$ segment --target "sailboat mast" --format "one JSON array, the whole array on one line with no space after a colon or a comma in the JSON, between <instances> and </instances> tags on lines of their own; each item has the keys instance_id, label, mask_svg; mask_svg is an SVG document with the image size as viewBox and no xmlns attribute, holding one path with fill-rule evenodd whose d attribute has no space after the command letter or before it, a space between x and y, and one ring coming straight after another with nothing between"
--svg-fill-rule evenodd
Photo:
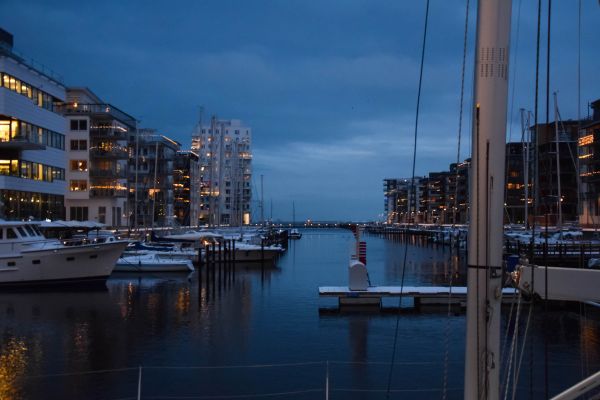
<instances>
[{"instance_id":1,"label":"sailboat mast","mask_svg":"<svg viewBox=\"0 0 600 400\"><path fill-rule=\"evenodd\" d=\"M554 91L554 115L555 123L554 121L555 131L556 160L557 176L557 206L558 218L557 225L559 229L559 235L562 239L562 201L561 180L560 157L560 149L558 119L557 93Z\"/></svg>"},{"instance_id":2,"label":"sailboat mast","mask_svg":"<svg viewBox=\"0 0 600 400\"><path fill-rule=\"evenodd\" d=\"M470 175L470 203L469 214L467 324L464 399L499 399L500 341L500 307L502 288L502 256L505 165L509 46L512 0L479 0L478 6L476 53L474 76L474 114L472 136L472 167Z\"/></svg>"},{"instance_id":3,"label":"sailboat mast","mask_svg":"<svg viewBox=\"0 0 600 400\"><path fill-rule=\"evenodd\" d=\"M524 181L524 222L526 227L530 226L529 225L528 220L529 196L529 140L527 136L528 124L526 126L525 113L525 109L521 108L521 128L522 134L521 138L522 146L523 159Z\"/></svg>"}]
</instances>

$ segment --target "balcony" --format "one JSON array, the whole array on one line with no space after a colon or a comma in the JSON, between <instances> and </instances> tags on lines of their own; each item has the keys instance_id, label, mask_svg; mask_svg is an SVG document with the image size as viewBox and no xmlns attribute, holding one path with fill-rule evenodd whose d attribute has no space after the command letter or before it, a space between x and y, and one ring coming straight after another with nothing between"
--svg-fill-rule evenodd
<instances>
[{"instance_id":1,"label":"balcony","mask_svg":"<svg viewBox=\"0 0 600 400\"><path fill-rule=\"evenodd\" d=\"M16 136L11 139L4 140L4 138L0 139L0 149L28 150L42 150L46 149L46 146L42 144L37 142L33 137L21 136Z\"/></svg>"},{"instance_id":2,"label":"balcony","mask_svg":"<svg viewBox=\"0 0 600 400\"><path fill-rule=\"evenodd\" d=\"M128 138L128 132L117 128L90 128L90 137L97 139L104 139L122 141L126 141Z\"/></svg>"},{"instance_id":3,"label":"balcony","mask_svg":"<svg viewBox=\"0 0 600 400\"><path fill-rule=\"evenodd\" d=\"M90 197L126 197L127 195L127 190L125 189L102 189L92 188L90 191Z\"/></svg>"},{"instance_id":4,"label":"balcony","mask_svg":"<svg viewBox=\"0 0 600 400\"><path fill-rule=\"evenodd\" d=\"M89 151L90 157L96 158L123 159L128 159L128 152L126 148L122 147L114 147L110 149L92 148L91 147Z\"/></svg>"},{"instance_id":5,"label":"balcony","mask_svg":"<svg viewBox=\"0 0 600 400\"><path fill-rule=\"evenodd\" d=\"M70 103L63 103L55 106L55 110L62 114L71 115L94 115L106 118L106 116L110 116L132 127L135 127L135 119L119 109L109 104L92 104Z\"/></svg>"},{"instance_id":6,"label":"balcony","mask_svg":"<svg viewBox=\"0 0 600 400\"><path fill-rule=\"evenodd\" d=\"M123 169L117 171L116 169L90 169L89 174L90 178L95 178L118 179L126 179L126 171Z\"/></svg>"}]
</instances>

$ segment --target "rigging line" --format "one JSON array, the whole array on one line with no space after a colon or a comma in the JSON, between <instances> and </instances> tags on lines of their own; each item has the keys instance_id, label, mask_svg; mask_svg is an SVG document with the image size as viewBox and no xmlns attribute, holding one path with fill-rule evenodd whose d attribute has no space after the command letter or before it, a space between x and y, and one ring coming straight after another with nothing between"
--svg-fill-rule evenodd
<instances>
[{"instance_id":1,"label":"rigging line","mask_svg":"<svg viewBox=\"0 0 600 400\"><path fill-rule=\"evenodd\" d=\"M509 70L512 75L512 83L511 98L510 102L511 104L509 124L509 135L508 142L510 143L512 140L512 131L514 115L514 101L515 95L517 62L518 54L518 50L520 31L520 26L521 10L522 0L519 0L518 6L517 17L517 27L515 36L514 40L514 44L515 50L510 52L513 54L512 61L513 61L512 66ZM505 184L504 191L504 204L507 204L507 200L508 194L507 186ZM506 210L507 216L509 221L509 225L512 225L512 222L506 206L504 206ZM506 162L506 172L505 176L508 177L509 162Z\"/></svg>"},{"instance_id":2,"label":"rigging line","mask_svg":"<svg viewBox=\"0 0 600 400\"><path fill-rule=\"evenodd\" d=\"M414 188L415 184L416 154L417 149L418 127L419 115L423 73L429 14L430 0L427 0L425 13L425 17L421 55L418 88L416 107L414 138L412 166L411 183L410 192L408 198L408 207L409 217L412 206L410 196L414 197L416 204L416 197ZM388 377L386 398L389 399L390 395L391 384L396 352L400 317L401 311L402 295L405 275L408 249L408 239L404 247L403 264L402 269L398 312L396 319L391 361Z\"/></svg>"},{"instance_id":3,"label":"rigging line","mask_svg":"<svg viewBox=\"0 0 600 400\"><path fill-rule=\"evenodd\" d=\"M523 339L523 344L520 350L519 360L516 366L513 384L512 396L512 400L515 400L519 377L526 346L528 333L532 314L534 307L534 300L532 297L529 307L529 311L526 323L525 328ZM533 393L533 384L532 375L530 375L530 385L529 389L530 391L530 397ZM531 354L534 352L530 348L530 365L531 363ZM531 368L530 366L530 374L532 374ZM517 350L515 347L515 353ZM532 343L532 341L529 342Z\"/></svg>"},{"instance_id":4,"label":"rigging line","mask_svg":"<svg viewBox=\"0 0 600 400\"><path fill-rule=\"evenodd\" d=\"M532 208L533 212L532 232L530 244L530 264L534 264L535 260L535 236L539 203L539 128L538 124L539 118L539 76L540 54L541 17L542 0L538 0L537 17L536 48L535 86L534 115L535 140L534 155L534 192ZM530 344L529 367L529 396L533 399L533 367L534 363L533 356L533 342L531 339ZM535 274L532 274L532 293L535 289ZM516 386L517 382L515 380L513 391L513 400L516 394ZM534 307L532 302L530 310ZM526 342L524 341L524 347Z\"/></svg>"},{"instance_id":5,"label":"rigging line","mask_svg":"<svg viewBox=\"0 0 600 400\"><path fill-rule=\"evenodd\" d=\"M458 184L459 174L458 165L460 161L461 142L463 113L464 95L465 75L468 33L469 11L470 0L466 0L466 10L463 43L463 54L462 61L461 82L460 101L459 114L458 139L456 163L457 165L456 173L454 206L453 227L456 222L456 216L458 204Z\"/></svg>"},{"instance_id":6,"label":"rigging line","mask_svg":"<svg viewBox=\"0 0 600 400\"><path fill-rule=\"evenodd\" d=\"M486 229L485 236L485 267L486 265L485 273L486 277L485 282L485 296L486 308L485 313L488 320L485 326L485 360L486 372L490 364L489 355L490 357L489 340L489 326L495 316L491 313L492 310L489 305L489 282L491 277L490 260L490 225L489 221L491 205L490 194L493 189L493 176L490 177L489 170L490 144L489 139L486 143L486 169L485 173L486 181L486 199L485 197L486 204L485 225ZM485 384L484 388L486 396L487 396L489 385L489 373L485 373Z\"/></svg>"},{"instance_id":7,"label":"rigging line","mask_svg":"<svg viewBox=\"0 0 600 400\"><path fill-rule=\"evenodd\" d=\"M504 400L507 400L508 396L508 390L511 378L511 371L513 371L513 362L515 358L517 342L517 339L519 331L519 324L521 308L522 293L515 288L515 293L518 292L517 297L517 308L515 318L515 323L513 331L513 336L511 340L511 344L509 352L509 357L508 364L506 372L506 379L504 385ZM506 336L508 337L509 330L508 329L512 318L513 317L509 316L507 327ZM511 304L511 316L514 303L513 301ZM514 376L513 379L514 382Z\"/></svg>"},{"instance_id":8,"label":"rigging line","mask_svg":"<svg viewBox=\"0 0 600 400\"><path fill-rule=\"evenodd\" d=\"M475 259L478 266L480 261L479 252L479 237L480 215L480 209L479 202L480 204L479 188L480 184L479 179L480 150L479 152L480 145L479 141L480 137L480 108L478 103L476 109L475 121L476 125L476 142L477 150L476 165L477 165L475 178L476 186L474 193L477 193L476 215L475 230L476 255ZM479 273L479 269L477 269L476 278L476 342L477 364L477 390L478 398L481 398L481 373L480 362L481 364L480 355L480 326L479 322L480 316L480 296Z\"/></svg>"},{"instance_id":9,"label":"rigging line","mask_svg":"<svg viewBox=\"0 0 600 400\"><path fill-rule=\"evenodd\" d=\"M535 252L534 248L535 242L535 235L539 203L539 158L538 154L539 142L539 129L538 125L539 115L539 73L540 51L541 16L541 12L542 0L538 0L537 30L536 49L536 61L534 103L534 127L535 131L534 164L534 194L532 204L533 217L531 242L529 259L531 264L533 264L535 260ZM532 286L534 283L534 277L532 277ZM531 289L534 290L534 285Z\"/></svg>"},{"instance_id":10,"label":"rigging line","mask_svg":"<svg viewBox=\"0 0 600 400\"><path fill-rule=\"evenodd\" d=\"M550 83L550 67L551 45L551 22L552 0L548 0L547 31L547 47L546 70L546 132L548 132L549 124ZM544 334L544 382L545 398L549 398L549 377L548 354L548 335ZM545 262L545 272L544 283L545 287L544 312L547 317L548 309L548 266ZM559 144L557 140L556 147L557 155L556 160L557 166L557 185L560 185L560 178L559 174L560 168L559 164L560 160L558 155ZM557 207L561 207L560 200L560 193L556 193L559 197ZM546 242L548 235L548 225L546 221ZM561 220L559 220L558 222L560 227ZM556 212L560 214L560 209ZM558 123L555 120L555 125Z\"/></svg>"},{"instance_id":11,"label":"rigging line","mask_svg":"<svg viewBox=\"0 0 600 400\"><path fill-rule=\"evenodd\" d=\"M463 42L463 51L461 75L460 103L459 110L458 138L457 145L456 169L453 220L453 229L455 225L458 209L458 190L459 170L458 166L460 162L462 128L465 78L466 60L468 37L469 12L470 0L466 0L465 20ZM452 303L452 292L454 272L451 266L449 283L449 289L447 313L445 340L444 367L442 399L446 400L448 389L448 371L449 349L450 323ZM460 232L455 239L459 242L456 245L456 257L457 263L460 244ZM452 264L452 248L450 254L450 267Z\"/></svg>"}]
</instances>

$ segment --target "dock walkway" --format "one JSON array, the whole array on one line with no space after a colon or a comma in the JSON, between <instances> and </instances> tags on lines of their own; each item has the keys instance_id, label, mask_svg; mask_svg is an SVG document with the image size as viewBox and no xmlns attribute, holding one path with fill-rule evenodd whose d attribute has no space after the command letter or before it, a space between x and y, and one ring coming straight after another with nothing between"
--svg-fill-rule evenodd
<instances>
[{"instance_id":1,"label":"dock walkway","mask_svg":"<svg viewBox=\"0 0 600 400\"><path fill-rule=\"evenodd\" d=\"M340 305L377 305L381 306L381 299L389 297L404 297L413 298L415 307L426 304L429 305L447 305L450 297L451 303L462 305L466 302L467 288L463 286L450 287L446 286L405 286L402 288L399 286L373 286L363 291L350 290L348 286L321 286L319 289L319 297L337 297ZM514 301L517 294L516 289L512 288L503 288L503 303L509 303Z\"/></svg>"}]
</instances>

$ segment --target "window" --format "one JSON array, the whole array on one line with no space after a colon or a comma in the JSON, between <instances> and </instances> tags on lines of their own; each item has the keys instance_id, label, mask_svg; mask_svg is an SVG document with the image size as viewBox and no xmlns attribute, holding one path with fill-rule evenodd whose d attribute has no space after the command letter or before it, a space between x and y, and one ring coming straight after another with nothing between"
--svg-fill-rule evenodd
<instances>
[{"instance_id":1,"label":"window","mask_svg":"<svg viewBox=\"0 0 600 400\"><path fill-rule=\"evenodd\" d=\"M36 236L36 234L33 230L31 226L27 225L24 226L24 227L27 232L30 236Z\"/></svg>"},{"instance_id":2,"label":"window","mask_svg":"<svg viewBox=\"0 0 600 400\"><path fill-rule=\"evenodd\" d=\"M18 237L15 231L14 232L14 228L7 228L7 239L16 239Z\"/></svg>"},{"instance_id":3,"label":"window","mask_svg":"<svg viewBox=\"0 0 600 400\"><path fill-rule=\"evenodd\" d=\"M18 228L17 226L17 229L19 233L22 236L20 237L25 237L29 236L25 231L23 228L24 227L19 226Z\"/></svg>"},{"instance_id":4,"label":"window","mask_svg":"<svg viewBox=\"0 0 600 400\"><path fill-rule=\"evenodd\" d=\"M70 120L70 130L73 131L86 131L87 129L87 120L83 119L74 119Z\"/></svg>"},{"instance_id":5,"label":"window","mask_svg":"<svg viewBox=\"0 0 600 400\"><path fill-rule=\"evenodd\" d=\"M81 151L83 150L87 150L87 140L71 140L70 145L70 150L77 150Z\"/></svg>"},{"instance_id":6,"label":"window","mask_svg":"<svg viewBox=\"0 0 600 400\"><path fill-rule=\"evenodd\" d=\"M87 191L87 181L85 180L70 180L70 191L74 192L79 191Z\"/></svg>"},{"instance_id":7,"label":"window","mask_svg":"<svg viewBox=\"0 0 600 400\"><path fill-rule=\"evenodd\" d=\"M8 74L2 73L2 77L0 85L12 91L20 94L32 100L35 105L49 110L54 112L54 104L57 100L51 95L41 90Z\"/></svg>"},{"instance_id":8,"label":"window","mask_svg":"<svg viewBox=\"0 0 600 400\"><path fill-rule=\"evenodd\" d=\"M87 160L70 160L70 170L73 171L77 171L84 172L88 171Z\"/></svg>"},{"instance_id":9,"label":"window","mask_svg":"<svg viewBox=\"0 0 600 400\"><path fill-rule=\"evenodd\" d=\"M88 207L70 207L70 220L83 221L87 221L88 219Z\"/></svg>"},{"instance_id":10,"label":"window","mask_svg":"<svg viewBox=\"0 0 600 400\"><path fill-rule=\"evenodd\" d=\"M104 206L99 206L98 209L98 222L103 224L106 223L106 207Z\"/></svg>"}]
</instances>

